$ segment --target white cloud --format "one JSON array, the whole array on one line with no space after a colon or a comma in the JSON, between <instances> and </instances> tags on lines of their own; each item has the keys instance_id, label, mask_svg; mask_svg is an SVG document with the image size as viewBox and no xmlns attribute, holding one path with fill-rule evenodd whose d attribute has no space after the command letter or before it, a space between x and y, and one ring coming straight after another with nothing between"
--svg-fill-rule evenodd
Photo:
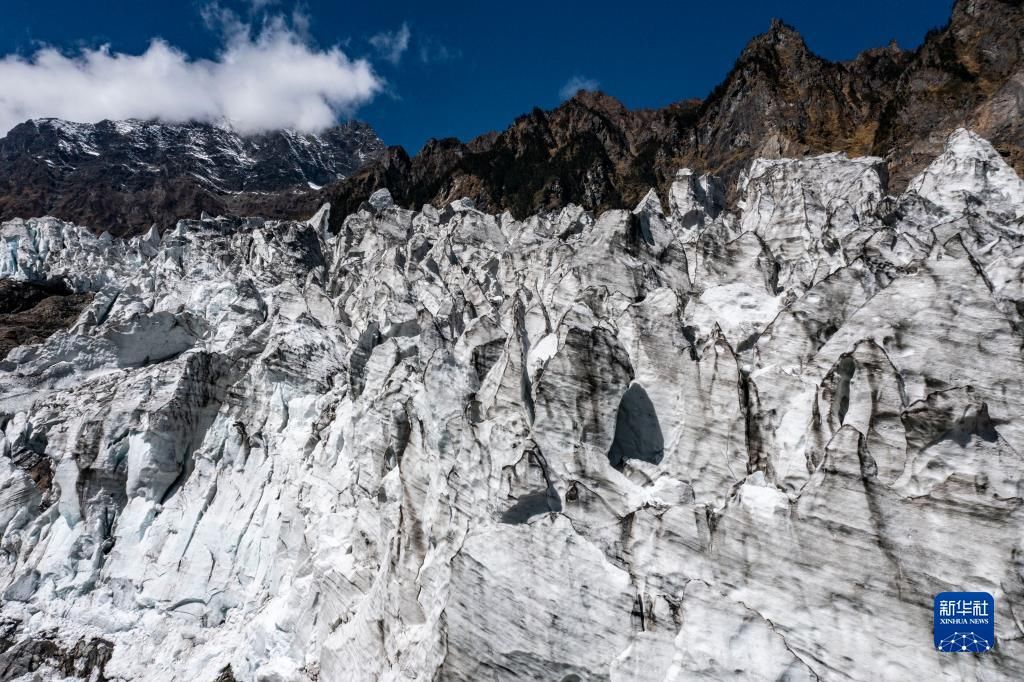
<instances>
[{"instance_id":1,"label":"white cloud","mask_svg":"<svg viewBox=\"0 0 1024 682\"><path fill-rule=\"evenodd\" d=\"M562 87L559 91L560 98L564 101L572 97L580 90L594 91L598 89L600 84L597 80L577 75L569 79Z\"/></svg>"},{"instance_id":2,"label":"white cloud","mask_svg":"<svg viewBox=\"0 0 1024 682\"><path fill-rule=\"evenodd\" d=\"M137 55L112 52L108 46L69 55L47 46L27 58L12 54L0 59L0 136L18 123L30 118L55 117L81 122L128 118L157 119L171 122L229 120L241 133L286 127L307 131L322 129L335 123L339 116L348 115L383 89L384 83L365 59L351 60L337 47L319 49L306 38L301 26L291 27L280 17L267 19L257 32L236 17L220 13L225 42L216 59L193 59L161 39L153 39L144 53Z\"/></svg>"},{"instance_id":3,"label":"white cloud","mask_svg":"<svg viewBox=\"0 0 1024 682\"><path fill-rule=\"evenodd\" d=\"M419 57L421 62L425 64L440 63L445 63L454 60L460 59L462 55L461 50L454 48L450 48L439 41L432 38L425 38L420 37L416 40L419 45Z\"/></svg>"},{"instance_id":4,"label":"white cloud","mask_svg":"<svg viewBox=\"0 0 1024 682\"><path fill-rule=\"evenodd\" d=\"M411 36L410 30L407 24L403 23L397 31L391 32L382 32L372 36L369 40L370 44L375 48L381 57L395 65L399 63L404 52L408 49Z\"/></svg>"}]
</instances>

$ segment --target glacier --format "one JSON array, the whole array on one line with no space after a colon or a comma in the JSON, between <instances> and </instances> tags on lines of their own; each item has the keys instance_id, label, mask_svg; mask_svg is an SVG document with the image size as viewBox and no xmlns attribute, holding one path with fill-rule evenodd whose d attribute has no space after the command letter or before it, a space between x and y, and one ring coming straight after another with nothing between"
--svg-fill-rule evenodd
<instances>
[{"instance_id":1,"label":"glacier","mask_svg":"<svg viewBox=\"0 0 1024 682\"><path fill-rule=\"evenodd\" d=\"M653 190L635 209L592 215L575 206L521 220L479 212L468 199L411 212L380 190L333 235L328 229L329 205L306 222L207 217L125 240L46 217L0 225L0 278L29 282L60 281L93 298L72 326L37 344L15 347L0 365L0 680L381 680L986 679L1024 679L1024 355L1024 183L984 139L960 129L901 196L887 196L883 160L835 155L755 161L739 179L735 209L718 178L680 170L664 203ZM997 645L985 654L942 654L932 646L932 596L961 588L995 595Z\"/></svg>"}]
</instances>

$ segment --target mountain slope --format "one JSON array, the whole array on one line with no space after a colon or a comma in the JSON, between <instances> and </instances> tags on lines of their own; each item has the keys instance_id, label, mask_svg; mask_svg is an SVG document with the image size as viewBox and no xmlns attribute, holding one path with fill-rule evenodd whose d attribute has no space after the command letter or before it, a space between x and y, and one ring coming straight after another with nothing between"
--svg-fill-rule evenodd
<instances>
[{"instance_id":1,"label":"mountain slope","mask_svg":"<svg viewBox=\"0 0 1024 682\"><path fill-rule=\"evenodd\" d=\"M414 209L427 202L441 205L466 195L488 211L510 210L516 216L575 203L593 210L634 205L653 184L664 196L677 167L685 166L735 179L751 159L836 151L883 156L896 192L939 151L945 138L958 126L966 125L989 137L997 149L1019 170L1024 170L1024 76L1021 43L1024 32L1024 4L1018 0L957 0L948 26L930 33L921 47L911 53L894 46L866 51L850 62L831 62L813 54L796 31L780 22L750 42L722 83L702 102L682 102L657 110L628 110L610 96L582 92L551 112L537 110L516 120L509 129L462 144L454 140L433 141L411 160L394 148L377 164L325 191L339 221L379 187L388 187L401 204Z\"/></svg>"},{"instance_id":2,"label":"mountain slope","mask_svg":"<svg viewBox=\"0 0 1024 682\"><path fill-rule=\"evenodd\" d=\"M181 217L198 216L202 211L223 212L250 202L278 202L285 211L289 205L288 195L298 190L306 193L347 176L381 154L384 145L368 125L357 122L346 123L316 135L279 131L244 137L226 128L202 123L177 124L137 121L105 121L95 124L80 124L45 118L18 125L0 140L0 216L56 215L117 234L145 230L154 222L166 225Z\"/></svg>"},{"instance_id":3,"label":"mountain slope","mask_svg":"<svg viewBox=\"0 0 1024 682\"><path fill-rule=\"evenodd\" d=\"M887 155L896 181L904 182L939 152L950 129L966 124L991 141L997 150L1020 172L1024 169L1024 128L1021 121L1024 108L1024 3L1020 0L959 0L954 6L950 23L944 29L931 32L905 71L891 87L893 92L880 118L872 153Z\"/></svg>"}]
</instances>

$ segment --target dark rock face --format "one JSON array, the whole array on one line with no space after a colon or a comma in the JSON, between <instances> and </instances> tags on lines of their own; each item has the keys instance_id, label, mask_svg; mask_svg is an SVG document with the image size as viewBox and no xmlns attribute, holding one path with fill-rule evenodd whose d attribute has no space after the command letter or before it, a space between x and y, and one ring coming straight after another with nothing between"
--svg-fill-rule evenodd
<instances>
[{"instance_id":1,"label":"dark rock face","mask_svg":"<svg viewBox=\"0 0 1024 682\"><path fill-rule=\"evenodd\" d=\"M887 83L892 92L879 119L872 153L888 156L893 177L900 187L941 150L948 132L959 125L966 124L988 140L1020 173L1024 168L1024 47L1024 3L1020 0L957 0L949 24L944 28L930 33L905 70L894 83Z\"/></svg>"},{"instance_id":2,"label":"dark rock face","mask_svg":"<svg viewBox=\"0 0 1024 682\"><path fill-rule=\"evenodd\" d=\"M46 283L34 283L3 279L0 283L0 363L5 358L9 350L13 347L41 342L57 330L69 327L77 318L82 309L92 300L92 295L87 293L75 293L62 282Z\"/></svg>"},{"instance_id":3,"label":"dark rock face","mask_svg":"<svg viewBox=\"0 0 1024 682\"><path fill-rule=\"evenodd\" d=\"M151 224L170 225L180 217L197 217L203 211L212 213L241 212L267 214L306 210L292 205L297 197L309 197L317 187L343 179L382 153L384 145L368 125L353 121L312 136L284 130L247 137L211 124L168 124L138 121L105 121L95 124L79 124L46 118L22 123L0 140L0 214L2 218L55 215L117 234L145 231Z\"/></svg>"},{"instance_id":4,"label":"dark rock face","mask_svg":"<svg viewBox=\"0 0 1024 682\"><path fill-rule=\"evenodd\" d=\"M509 210L518 217L575 203L597 210L635 204L652 185L662 186L670 182L676 169L665 153L691 130L701 106L699 101L686 101L658 110L630 111L614 98L602 94L582 92L558 108L547 112L537 109L521 117L501 134L492 133L463 144L455 139L432 140L412 159L400 148L391 147L379 162L323 191L332 205L332 224L352 212L377 188L387 187L399 203L406 206L443 205L464 196L472 198L479 209L491 211Z\"/></svg>"},{"instance_id":5,"label":"dark rock face","mask_svg":"<svg viewBox=\"0 0 1024 682\"><path fill-rule=\"evenodd\" d=\"M42 636L33 636L22 639L17 639L18 621L0 621L0 681L22 679L32 673L42 672L54 677L84 679L96 682L103 682L108 679L105 675L105 668L113 653L113 644L101 638L80 639L71 647L62 646L55 633Z\"/></svg>"},{"instance_id":6,"label":"dark rock face","mask_svg":"<svg viewBox=\"0 0 1024 682\"><path fill-rule=\"evenodd\" d=\"M218 676L213 682L237 682L230 665L226 665L220 672Z\"/></svg>"}]
</instances>

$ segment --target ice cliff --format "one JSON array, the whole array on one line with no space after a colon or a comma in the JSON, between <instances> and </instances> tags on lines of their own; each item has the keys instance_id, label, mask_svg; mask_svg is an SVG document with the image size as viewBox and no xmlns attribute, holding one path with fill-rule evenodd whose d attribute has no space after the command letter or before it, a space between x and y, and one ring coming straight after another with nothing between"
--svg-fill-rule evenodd
<instances>
[{"instance_id":1,"label":"ice cliff","mask_svg":"<svg viewBox=\"0 0 1024 682\"><path fill-rule=\"evenodd\" d=\"M206 218L124 241L51 219L13 220L0 226L0 279L64 282L94 296L73 327L0 359L0 679L221 680L572 680L1024 678L1024 355L1024 183L985 141L961 129L901 197L886 196L880 159L842 156L756 161L740 179L738 210L726 210L721 182L680 170L664 205L653 191L632 211L609 211L596 218L575 207L521 221L478 212L468 200L416 213L398 207L383 190L331 235L325 209L306 223ZM931 646L932 595L957 588L995 594L998 645L985 655L940 654Z\"/></svg>"}]
</instances>

